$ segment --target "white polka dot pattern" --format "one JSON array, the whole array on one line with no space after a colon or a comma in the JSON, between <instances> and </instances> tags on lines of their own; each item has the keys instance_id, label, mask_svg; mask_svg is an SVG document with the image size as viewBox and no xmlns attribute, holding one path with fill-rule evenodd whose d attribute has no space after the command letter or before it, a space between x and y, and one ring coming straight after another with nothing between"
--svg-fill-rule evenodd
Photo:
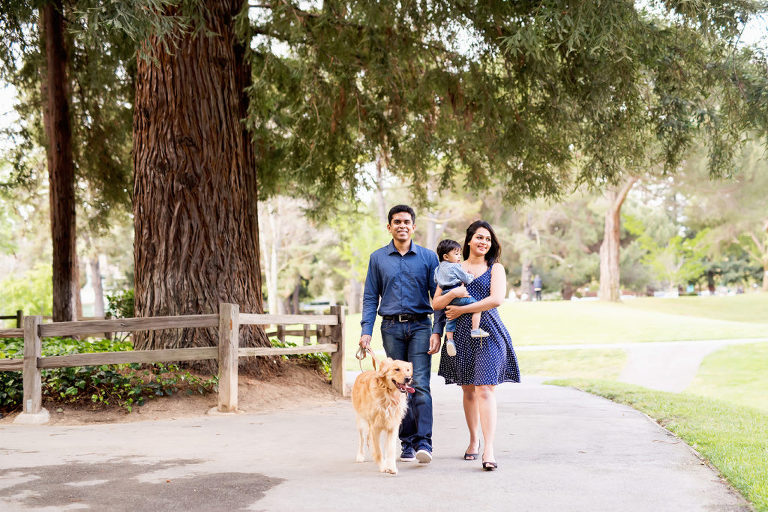
<instances>
[{"instance_id":1,"label":"white polka dot pattern","mask_svg":"<svg viewBox=\"0 0 768 512\"><path fill-rule=\"evenodd\" d=\"M447 384L472 385L495 385L505 382L520 382L520 375L517 360L509 333L501 320L497 308L482 312L480 326L491 335L485 338L474 338L470 337L471 323L471 314L459 316L454 335L454 341L457 353L452 357L447 355L445 345L443 344L438 374L444 378ZM490 296L491 268L465 287L472 297L479 301Z\"/></svg>"}]
</instances>

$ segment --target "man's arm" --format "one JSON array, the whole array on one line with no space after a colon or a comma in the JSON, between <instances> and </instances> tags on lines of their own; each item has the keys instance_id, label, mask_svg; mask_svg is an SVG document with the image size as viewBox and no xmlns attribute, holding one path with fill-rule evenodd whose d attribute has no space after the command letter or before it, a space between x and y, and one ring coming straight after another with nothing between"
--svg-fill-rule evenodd
<instances>
[{"instance_id":1,"label":"man's arm","mask_svg":"<svg viewBox=\"0 0 768 512\"><path fill-rule=\"evenodd\" d=\"M435 270L439 263L436 255L432 253L433 258L431 258L430 265L430 270L428 273L428 288L430 297L434 300L437 287L437 283L435 279ZM434 312L432 333L441 337L442 335L445 323L445 316L444 311L439 310Z\"/></svg>"},{"instance_id":2,"label":"man's arm","mask_svg":"<svg viewBox=\"0 0 768 512\"><path fill-rule=\"evenodd\" d=\"M380 285L379 274L376 267L373 254L369 257L369 264L364 288L361 324L361 337L359 342L360 346L369 347L379 301L380 289Z\"/></svg>"}]
</instances>

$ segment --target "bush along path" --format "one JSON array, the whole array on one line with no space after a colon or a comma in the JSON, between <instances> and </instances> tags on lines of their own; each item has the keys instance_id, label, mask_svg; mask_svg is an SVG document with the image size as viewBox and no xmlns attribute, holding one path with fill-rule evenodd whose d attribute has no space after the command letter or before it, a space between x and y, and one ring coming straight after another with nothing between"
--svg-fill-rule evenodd
<instances>
[{"instance_id":1,"label":"bush along path","mask_svg":"<svg viewBox=\"0 0 768 512\"><path fill-rule=\"evenodd\" d=\"M206 394L216 390L217 380L216 376L202 377L172 364L156 363L149 365L133 364L74 367L42 370L42 392L44 401L56 404L90 404L95 407L120 407L131 413L133 407L143 405L147 400L180 392ZM46 338L43 348L43 356L55 356L82 353L128 351L133 349L130 341L102 339L93 341L64 338ZM9 413L21 408L23 393L22 372L0 372L0 413ZM23 339L7 339L0 341L0 358L23 358Z\"/></svg>"}]
</instances>

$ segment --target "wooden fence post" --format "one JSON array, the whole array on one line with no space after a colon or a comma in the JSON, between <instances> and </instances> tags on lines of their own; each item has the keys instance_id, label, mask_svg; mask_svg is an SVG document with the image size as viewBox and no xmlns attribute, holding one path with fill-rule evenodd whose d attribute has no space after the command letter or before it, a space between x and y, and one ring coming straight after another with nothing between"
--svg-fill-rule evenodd
<instances>
[{"instance_id":1,"label":"wooden fence post","mask_svg":"<svg viewBox=\"0 0 768 512\"><path fill-rule=\"evenodd\" d=\"M344 359L345 361L344 350L345 316L344 310L342 306L331 306L331 313L337 316L339 323L331 328L331 335L332 339L337 345L337 351L331 354L332 388L343 396L346 396L345 376Z\"/></svg>"},{"instance_id":2,"label":"wooden fence post","mask_svg":"<svg viewBox=\"0 0 768 512\"><path fill-rule=\"evenodd\" d=\"M218 389L218 405L217 412L222 413L233 413L238 411L238 375L239 323L239 305L226 303L220 304L218 359L218 374L219 378Z\"/></svg>"},{"instance_id":3,"label":"wooden fence post","mask_svg":"<svg viewBox=\"0 0 768 512\"><path fill-rule=\"evenodd\" d=\"M38 360L41 356L42 348L39 327L42 322L42 316L26 316L24 320L24 346L23 369L23 412L15 418L14 423L27 424L40 424L47 423L49 419L48 411L42 407L42 384L41 371L38 367Z\"/></svg>"},{"instance_id":4,"label":"wooden fence post","mask_svg":"<svg viewBox=\"0 0 768 512\"><path fill-rule=\"evenodd\" d=\"M23 324L23 310L17 310L16 313L16 328L21 328Z\"/></svg>"}]
</instances>

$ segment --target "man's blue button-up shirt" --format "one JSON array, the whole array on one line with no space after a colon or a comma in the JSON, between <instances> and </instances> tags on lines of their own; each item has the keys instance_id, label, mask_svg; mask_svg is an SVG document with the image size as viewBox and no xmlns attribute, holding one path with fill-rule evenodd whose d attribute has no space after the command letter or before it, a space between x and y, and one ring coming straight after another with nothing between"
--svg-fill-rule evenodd
<instances>
[{"instance_id":1,"label":"man's blue button-up shirt","mask_svg":"<svg viewBox=\"0 0 768 512\"><path fill-rule=\"evenodd\" d=\"M411 241L410 250L402 256L391 241L388 245L373 252L370 257L364 292L361 326L363 335L372 335L377 311L379 315L387 315L433 313L430 300L437 288L433 273L438 265L437 255L432 251L419 246ZM433 322L433 333L442 334L445 321L443 311L438 311Z\"/></svg>"}]
</instances>

